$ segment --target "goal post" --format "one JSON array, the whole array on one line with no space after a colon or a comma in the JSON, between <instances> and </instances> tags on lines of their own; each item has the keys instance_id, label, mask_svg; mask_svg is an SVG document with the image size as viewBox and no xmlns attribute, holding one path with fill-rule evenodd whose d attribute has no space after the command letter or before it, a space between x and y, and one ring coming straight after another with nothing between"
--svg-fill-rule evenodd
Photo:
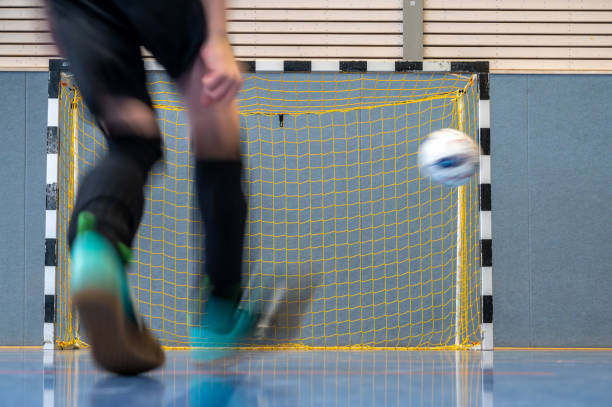
<instances>
[{"instance_id":1,"label":"goal post","mask_svg":"<svg viewBox=\"0 0 612 407\"><path fill-rule=\"evenodd\" d=\"M477 174L461 189L434 185L418 171L416 152L427 133L443 127L459 128L480 142L483 133L483 92L488 97L487 63L352 61L248 61L245 84L239 98L243 161L245 165L243 184L249 203L244 254L244 305L265 314L258 339L241 345L249 347L316 349L465 349L486 346L488 308L482 273L485 258L490 251L490 237L481 233L481 177ZM137 310L166 347L188 347L188 327L198 319L198 276L206 253L202 253L202 231L192 179L193 171L185 109L176 88L164 72L153 69L146 76L165 146L164 161L155 165L145 191L146 203L142 224L133 245L134 259L128 264L128 276ZM105 141L83 101L66 65L57 79L57 115L56 248L54 296L55 307L53 343L60 347L85 346L88 340L79 329L69 300L69 255L66 243L66 232L78 180L105 152Z\"/></svg>"}]
</instances>

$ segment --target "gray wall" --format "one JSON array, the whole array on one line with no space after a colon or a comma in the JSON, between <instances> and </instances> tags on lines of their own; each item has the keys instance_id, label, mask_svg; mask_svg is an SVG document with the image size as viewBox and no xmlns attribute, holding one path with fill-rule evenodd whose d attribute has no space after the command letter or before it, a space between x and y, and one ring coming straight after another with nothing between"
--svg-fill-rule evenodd
<instances>
[{"instance_id":1,"label":"gray wall","mask_svg":"<svg viewBox=\"0 0 612 407\"><path fill-rule=\"evenodd\" d=\"M494 257L494 305L495 341L497 346L612 346L612 204L612 128L610 124L612 76L491 75L492 105L492 166ZM47 73L0 72L0 138L2 145L0 152L4 181L0 202L0 277L4 292L0 299L0 345L39 345L42 341L43 301L43 270L46 100Z\"/></svg>"},{"instance_id":2,"label":"gray wall","mask_svg":"<svg viewBox=\"0 0 612 407\"><path fill-rule=\"evenodd\" d=\"M495 346L612 346L612 123L611 75L493 75L491 83L492 181L494 281L494 331Z\"/></svg>"},{"instance_id":3,"label":"gray wall","mask_svg":"<svg viewBox=\"0 0 612 407\"><path fill-rule=\"evenodd\" d=\"M47 72L0 72L0 144L0 162L2 166L2 190L0 195L0 283L3 289L0 298L0 345L40 345L42 341L43 313L44 227L45 201L47 94Z\"/></svg>"}]
</instances>

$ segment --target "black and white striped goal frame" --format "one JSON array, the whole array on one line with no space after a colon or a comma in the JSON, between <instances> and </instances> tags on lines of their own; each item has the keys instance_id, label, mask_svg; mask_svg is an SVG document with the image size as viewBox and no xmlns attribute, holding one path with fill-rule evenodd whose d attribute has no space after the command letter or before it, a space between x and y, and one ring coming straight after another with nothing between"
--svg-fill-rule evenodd
<instances>
[{"instance_id":1,"label":"black and white striped goal frame","mask_svg":"<svg viewBox=\"0 0 612 407\"><path fill-rule=\"evenodd\" d=\"M361 72L365 73L386 72L439 72L472 73L478 75L479 94L478 111L479 141L481 149L480 166L480 226L481 268L481 292L482 318L481 323L482 343L481 350L493 350L492 226L491 217L490 114L489 61L396 61L362 60L250 60L242 61L250 72ZM56 237L58 192L57 188L58 174L58 152L59 90L61 71L69 71L69 63L60 59L51 59L49 63L47 153L45 251L44 290L44 331L43 338L45 350L54 348L55 339L56 287L55 282L57 262L57 241ZM146 70L164 70L155 61L145 61Z\"/></svg>"}]
</instances>

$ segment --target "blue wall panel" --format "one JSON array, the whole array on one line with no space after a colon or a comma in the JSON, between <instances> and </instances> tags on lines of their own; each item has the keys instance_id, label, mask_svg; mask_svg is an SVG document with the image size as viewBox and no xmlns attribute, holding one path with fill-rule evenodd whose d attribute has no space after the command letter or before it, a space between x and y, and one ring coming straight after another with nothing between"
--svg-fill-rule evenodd
<instances>
[{"instance_id":1,"label":"blue wall panel","mask_svg":"<svg viewBox=\"0 0 612 407\"><path fill-rule=\"evenodd\" d=\"M26 164L25 171L25 195L24 199L25 217L24 221L25 233L25 267L24 271L25 287L24 312L26 317L24 321L24 344L37 345L41 343L43 333L41 321L44 317L44 309L42 295L44 291L44 280L43 275L44 253L45 199L46 175L46 140L47 118L47 98L48 76L46 72L32 72L26 74L26 104L25 145Z\"/></svg>"},{"instance_id":2,"label":"blue wall panel","mask_svg":"<svg viewBox=\"0 0 612 407\"><path fill-rule=\"evenodd\" d=\"M528 234L529 228L528 183L528 130L527 75L491 75L491 143L493 232L494 346L528 346L530 338L531 284L528 256L529 246Z\"/></svg>"},{"instance_id":3,"label":"blue wall panel","mask_svg":"<svg viewBox=\"0 0 612 407\"><path fill-rule=\"evenodd\" d=\"M4 96L0 106L0 141L2 145L0 152L3 174L2 192L0 196L0 279L4 292L0 297L0 345L40 345L42 341L43 280L44 207L46 122L47 100L46 92L47 82L47 73L0 72L0 94Z\"/></svg>"},{"instance_id":4,"label":"blue wall panel","mask_svg":"<svg viewBox=\"0 0 612 407\"><path fill-rule=\"evenodd\" d=\"M529 77L529 145L530 267L533 278L532 327L532 346L612 346L612 186L612 98L612 76L576 76L548 75Z\"/></svg>"},{"instance_id":5,"label":"blue wall panel","mask_svg":"<svg viewBox=\"0 0 612 407\"><path fill-rule=\"evenodd\" d=\"M25 236L24 232L25 212L24 207L25 185L25 124L26 120L25 81L26 73L0 73L0 94L4 96L1 108L2 125L0 127L0 138L2 145L0 152L0 160L3 170L2 192L0 196L0 229L2 233L2 241L0 245L0 279L4 292L0 297L0 326L2 330L1 340L3 344L21 344L23 340L24 302L25 295L24 280Z\"/></svg>"},{"instance_id":6,"label":"blue wall panel","mask_svg":"<svg viewBox=\"0 0 612 407\"><path fill-rule=\"evenodd\" d=\"M497 346L612 346L612 269L612 126L610 122L612 105L609 93L612 88L612 76L570 75L493 75L491 84L492 98L492 179L494 258L494 304L495 340Z\"/></svg>"},{"instance_id":7,"label":"blue wall panel","mask_svg":"<svg viewBox=\"0 0 612 407\"><path fill-rule=\"evenodd\" d=\"M610 123L612 76L568 75L491 75L492 181L494 256L494 313L496 346L612 346L612 269L612 159L612 127ZM46 98L47 73L2 72L0 76L0 93L5 96L0 105L0 139L2 143L0 154L4 178L0 204L0 276L5 294L0 297L0 345L34 345L42 342L43 296L43 270Z\"/></svg>"}]
</instances>

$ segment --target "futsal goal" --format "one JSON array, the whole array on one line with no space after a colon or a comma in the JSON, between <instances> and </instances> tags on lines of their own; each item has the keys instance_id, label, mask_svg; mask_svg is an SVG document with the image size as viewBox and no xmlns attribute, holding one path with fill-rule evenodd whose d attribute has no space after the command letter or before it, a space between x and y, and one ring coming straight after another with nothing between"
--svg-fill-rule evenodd
<instances>
[{"instance_id":1,"label":"futsal goal","mask_svg":"<svg viewBox=\"0 0 612 407\"><path fill-rule=\"evenodd\" d=\"M480 182L478 173L463 187L453 188L433 184L418 172L417 151L428 132L451 126L480 141L482 121L479 103L487 85L478 64L444 63L429 69L421 63L371 63L363 61L260 61L250 63L239 99L243 162L245 166L243 185L249 204L244 253L244 296L242 305L262 313L257 338L242 346L309 349L463 349L482 346L483 311ZM133 259L128 266L128 276L136 307L164 346L188 347L188 327L199 319L198 278L206 254L202 250L203 236L193 181L193 158L189 150L189 131L184 106L174 85L162 71L149 70L146 77L165 145L164 160L154 166L145 192L146 204L141 226L133 245ZM70 260L67 244L67 228L80 178L105 154L105 142L68 69L64 69L59 80L58 111L57 253L54 342L59 347L86 346L87 340L72 309L69 293Z\"/></svg>"}]
</instances>

